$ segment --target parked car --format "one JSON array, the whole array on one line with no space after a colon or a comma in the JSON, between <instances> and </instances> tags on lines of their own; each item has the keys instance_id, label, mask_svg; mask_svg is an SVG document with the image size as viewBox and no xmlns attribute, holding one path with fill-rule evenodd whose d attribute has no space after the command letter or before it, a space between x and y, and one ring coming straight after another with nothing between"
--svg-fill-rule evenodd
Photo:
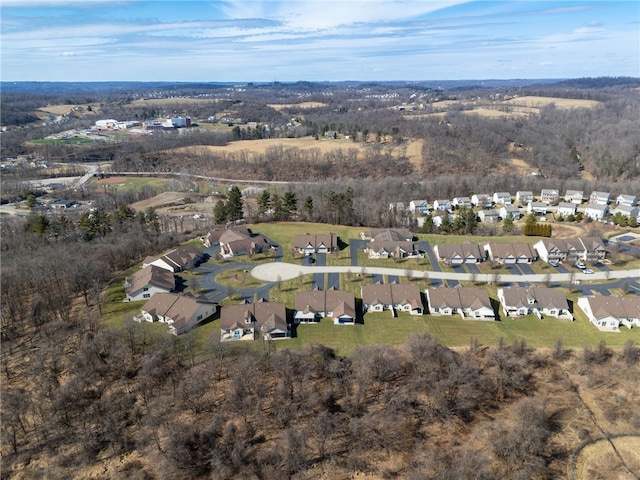
<instances>
[{"instance_id":1,"label":"parked car","mask_svg":"<svg viewBox=\"0 0 640 480\"><path fill-rule=\"evenodd\" d=\"M554 267L558 267L559 266L559 262L556 260L551 260L548 262L550 266Z\"/></svg>"},{"instance_id":2,"label":"parked car","mask_svg":"<svg viewBox=\"0 0 640 480\"><path fill-rule=\"evenodd\" d=\"M586 269L586 267L583 271L583 273L588 274L592 274L595 272L591 269Z\"/></svg>"},{"instance_id":3,"label":"parked car","mask_svg":"<svg viewBox=\"0 0 640 480\"><path fill-rule=\"evenodd\" d=\"M575 263L575 267L576 267L583 270L587 267L586 266L582 261L581 263L580 261Z\"/></svg>"}]
</instances>

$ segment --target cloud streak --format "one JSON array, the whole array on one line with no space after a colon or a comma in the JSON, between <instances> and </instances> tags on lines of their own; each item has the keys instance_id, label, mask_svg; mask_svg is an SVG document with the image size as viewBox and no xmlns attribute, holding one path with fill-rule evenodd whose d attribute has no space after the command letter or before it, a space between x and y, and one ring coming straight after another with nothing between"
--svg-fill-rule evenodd
<instances>
[{"instance_id":1,"label":"cloud streak","mask_svg":"<svg viewBox=\"0 0 640 480\"><path fill-rule=\"evenodd\" d=\"M272 79L275 71L281 80L412 80L450 78L488 78L539 77L542 66L546 77L617 75L639 75L640 41L637 26L628 21L640 8L633 2L609 2L605 5L591 1L552 2L479 2L399 0L354 1L350 2L288 0L284 1L168 2L36 1L5 1L2 6L2 80L178 80L167 75L179 75L181 80L204 81L263 81ZM615 64L611 52L616 52L615 58L630 58L636 61ZM64 70L56 63L62 59L66 62Z\"/></svg>"}]
</instances>

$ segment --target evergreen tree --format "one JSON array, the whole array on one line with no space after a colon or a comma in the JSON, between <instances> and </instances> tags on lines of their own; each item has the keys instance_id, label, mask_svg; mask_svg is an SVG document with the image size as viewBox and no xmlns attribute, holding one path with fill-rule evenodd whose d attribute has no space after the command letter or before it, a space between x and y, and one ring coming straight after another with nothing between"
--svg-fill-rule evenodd
<instances>
[{"instance_id":1,"label":"evergreen tree","mask_svg":"<svg viewBox=\"0 0 640 480\"><path fill-rule=\"evenodd\" d=\"M223 200L219 200L214 207L214 220L215 224L221 224L226 223L228 217L227 215L227 211L225 203Z\"/></svg>"},{"instance_id":2,"label":"evergreen tree","mask_svg":"<svg viewBox=\"0 0 640 480\"><path fill-rule=\"evenodd\" d=\"M258 208L258 216L261 217L265 215L270 209L272 205L271 198L271 194L265 189L257 200Z\"/></svg>"},{"instance_id":3,"label":"evergreen tree","mask_svg":"<svg viewBox=\"0 0 640 480\"><path fill-rule=\"evenodd\" d=\"M506 217L503 222L503 230L506 232L512 232L514 229L514 223L513 216L510 212Z\"/></svg>"},{"instance_id":4,"label":"evergreen tree","mask_svg":"<svg viewBox=\"0 0 640 480\"><path fill-rule=\"evenodd\" d=\"M313 208L314 210L313 200L311 196L307 196L305 199L304 204L304 210L309 220L313 217Z\"/></svg>"},{"instance_id":5,"label":"evergreen tree","mask_svg":"<svg viewBox=\"0 0 640 480\"><path fill-rule=\"evenodd\" d=\"M227 216L229 220L234 221L242 219L244 217L243 210L243 201L242 194L240 190L236 185L230 188L228 196L228 200L226 204Z\"/></svg>"},{"instance_id":6,"label":"evergreen tree","mask_svg":"<svg viewBox=\"0 0 640 480\"><path fill-rule=\"evenodd\" d=\"M429 234L433 233L434 226L432 214L428 214L424 219L421 232L425 234Z\"/></svg>"},{"instance_id":7,"label":"evergreen tree","mask_svg":"<svg viewBox=\"0 0 640 480\"><path fill-rule=\"evenodd\" d=\"M288 192L284 193L284 207L287 214L287 219L293 215L297 212L298 205L298 201L297 196L295 192Z\"/></svg>"}]
</instances>

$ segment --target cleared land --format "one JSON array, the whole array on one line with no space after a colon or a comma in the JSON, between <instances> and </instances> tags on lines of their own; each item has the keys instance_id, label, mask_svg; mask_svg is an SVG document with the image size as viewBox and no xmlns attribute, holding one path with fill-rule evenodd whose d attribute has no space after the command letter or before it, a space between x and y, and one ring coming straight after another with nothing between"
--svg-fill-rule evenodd
<instances>
[{"instance_id":1,"label":"cleared land","mask_svg":"<svg viewBox=\"0 0 640 480\"><path fill-rule=\"evenodd\" d=\"M294 109L298 108L299 109L318 108L326 106L326 103L316 102L300 102L302 103L284 104L268 104L268 106L276 110L280 111L284 109Z\"/></svg>"},{"instance_id":2,"label":"cleared land","mask_svg":"<svg viewBox=\"0 0 640 480\"><path fill-rule=\"evenodd\" d=\"M636 472L640 472L640 436L634 437L622 437L614 439L611 441L615 446L617 453L614 450L611 444L606 440L601 440L588 446L583 449L578 458L576 469L576 475L579 480L594 480L606 478L631 479L635 477L629 473L629 469ZM621 462L625 461L626 465Z\"/></svg>"},{"instance_id":3,"label":"cleared land","mask_svg":"<svg viewBox=\"0 0 640 480\"><path fill-rule=\"evenodd\" d=\"M270 149L274 148L308 150L318 149L323 154L338 150L357 150L359 159L363 158L369 145L347 139L324 139L316 140L311 136L297 138L278 138L272 139L250 140L231 142L224 146L196 146L182 147L171 151L193 155L201 155L207 153L238 153L245 152L249 154L264 154ZM384 145L384 148L391 148L394 156L406 155L414 165L419 166L422 160L421 150L423 141L410 140L399 146Z\"/></svg>"}]
</instances>

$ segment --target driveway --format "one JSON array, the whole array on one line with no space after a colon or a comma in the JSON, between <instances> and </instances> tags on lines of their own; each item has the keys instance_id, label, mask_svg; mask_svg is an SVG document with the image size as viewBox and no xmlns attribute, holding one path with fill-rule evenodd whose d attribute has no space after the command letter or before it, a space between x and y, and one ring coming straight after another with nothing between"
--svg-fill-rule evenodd
<instances>
[{"instance_id":1,"label":"driveway","mask_svg":"<svg viewBox=\"0 0 640 480\"><path fill-rule=\"evenodd\" d=\"M358 266L358 250L363 250L366 246L368 242L366 240L354 239L349 239L350 254L351 260L351 266Z\"/></svg>"},{"instance_id":2,"label":"driveway","mask_svg":"<svg viewBox=\"0 0 640 480\"><path fill-rule=\"evenodd\" d=\"M337 290L340 288L340 275L341 274L333 272L335 273L328 273L327 276L327 289L329 289L333 288Z\"/></svg>"},{"instance_id":3,"label":"driveway","mask_svg":"<svg viewBox=\"0 0 640 480\"><path fill-rule=\"evenodd\" d=\"M423 241L416 244L420 251L424 251L428 258L431 264L432 270L438 272L442 271L436 257L430 245L427 241Z\"/></svg>"},{"instance_id":4,"label":"driveway","mask_svg":"<svg viewBox=\"0 0 640 480\"><path fill-rule=\"evenodd\" d=\"M395 275L388 275L387 277L388 283L400 283L399 278L399 276Z\"/></svg>"}]
</instances>

